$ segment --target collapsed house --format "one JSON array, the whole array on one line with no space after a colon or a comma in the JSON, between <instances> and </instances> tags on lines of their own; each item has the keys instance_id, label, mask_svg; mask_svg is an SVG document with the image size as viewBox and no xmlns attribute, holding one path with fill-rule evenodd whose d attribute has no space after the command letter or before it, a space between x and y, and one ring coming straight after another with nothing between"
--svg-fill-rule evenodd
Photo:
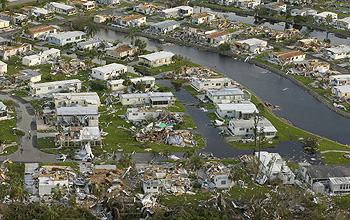
<instances>
[{"instance_id":1,"label":"collapsed house","mask_svg":"<svg viewBox=\"0 0 350 220\"><path fill-rule=\"evenodd\" d=\"M8 118L8 114L7 107L4 103L0 101L0 120L4 120Z\"/></svg>"},{"instance_id":2,"label":"collapsed house","mask_svg":"<svg viewBox=\"0 0 350 220\"><path fill-rule=\"evenodd\" d=\"M100 131L98 127L67 127L69 128L64 128L56 137L58 144L65 147L68 146L84 146L89 143L92 146L102 146L102 140Z\"/></svg>"},{"instance_id":3,"label":"collapsed house","mask_svg":"<svg viewBox=\"0 0 350 220\"><path fill-rule=\"evenodd\" d=\"M208 187L211 191L212 186L215 189L225 189L230 188L233 184L233 182L230 177L231 171L232 170L220 162L209 161L211 162L206 162L203 167L206 175L206 179L202 184L202 188Z\"/></svg>"},{"instance_id":4,"label":"collapsed house","mask_svg":"<svg viewBox=\"0 0 350 220\"><path fill-rule=\"evenodd\" d=\"M84 62L78 59L73 59L69 61L62 59L57 62L52 63L51 72L51 74L61 73L67 75L71 75L69 74L75 75L81 70L86 70L86 66Z\"/></svg>"},{"instance_id":5,"label":"collapsed house","mask_svg":"<svg viewBox=\"0 0 350 220\"><path fill-rule=\"evenodd\" d=\"M121 94L119 95L120 101L122 105L146 105L150 104L153 107L167 107L171 105L175 99L173 93L169 92L146 92L148 93L143 93L125 94Z\"/></svg>"},{"instance_id":6,"label":"collapsed house","mask_svg":"<svg viewBox=\"0 0 350 220\"><path fill-rule=\"evenodd\" d=\"M267 41L262 40L255 38L250 38L252 39L248 39L234 42L230 44L231 48L232 51L236 51L242 53L255 54L259 54L263 52L267 49Z\"/></svg>"},{"instance_id":7,"label":"collapsed house","mask_svg":"<svg viewBox=\"0 0 350 220\"><path fill-rule=\"evenodd\" d=\"M301 74L305 76L318 76L317 72L318 73L324 74L328 72L330 68L330 64L326 62L320 61L317 59L310 59L312 60L308 60L298 61L294 62L294 68L298 74Z\"/></svg>"},{"instance_id":8,"label":"collapsed house","mask_svg":"<svg viewBox=\"0 0 350 220\"><path fill-rule=\"evenodd\" d=\"M262 184L268 179L273 180L277 178L278 178L283 181L283 184L294 184L295 179L295 175L287 165L286 163L278 153L271 153L264 151L260 151L260 154L259 152L255 152L255 158L260 161L260 166L259 166L262 176Z\"/></svg>"},{"instance_id":9,"label":"collapsed house","mask_svg":"<svg viewBox=\"0 0 350 220\"><path fill-rule=\"evenodd\" d=\"M63 107L70 107L78 105L88 107L94 107L98 108L100 105L100 99L97 93L95 92L86 92L82 93L54 93L53 96L54 101L55 105L56 108Z\"/></svg>"},{"instance_id":10,"label":"collapsed house","mask_svg":"<svg viewBox=\"0 0 350 220\"><path fill-rule=\"evenodd\" d=\"M72 107L60 107L56 109L57 122L57 126L70 127L68 126L79 127L97 127L99 124L99 115L98 111L96 107L91 107L76 106Z\"/></svg>"},{"instance_id":11,"label":"collapsed house","mask_svg":"<svg viewBox=\"0 0 350 220\"><path fill-rule=\"evenodd\" d=\"M56 61L60 56L60 51L59 49L51 48L51 49L44 51L38 54L22 57L22 64L26 66L32 66L45 64L49 62L50 61Z\"/></svg>"},{"instance_id":12,"label":"collapsed house","mask_svg":"<svg viewBox=\"0 0 350 220\"><path fill-rule=\"evenodd\" d=\"M30 44L23 43L23 44L16 46L0 46L0 57L4 60L8 60L10 57L20 55L24 55L30 51L32 51L32 45Z\"/></svg>"}]
</instances>

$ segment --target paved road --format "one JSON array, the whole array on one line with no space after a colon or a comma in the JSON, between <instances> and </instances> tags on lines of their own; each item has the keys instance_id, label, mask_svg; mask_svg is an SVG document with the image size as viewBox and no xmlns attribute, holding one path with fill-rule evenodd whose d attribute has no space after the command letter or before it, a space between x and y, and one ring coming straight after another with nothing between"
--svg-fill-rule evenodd
<instances>
[{"instance_id":1,"label":"paved road","mask_svg":"<svg viewBox=\"0 0 350 220\"><path fill-rule=\"evenodd\" d=\"M22 154L19 150L13 154L5 156L0 156L0 161L6 160L8 158L14 162L53 162L57 161L57 155L48 154L41 151L37 149L37 132L35 115L35 111L30 103L19 97L11 95L7 93L0 91L0 100L13 100L16 104L15 106L17 114L17 127L25 132L25 136L21 137L18 137L19 146L23 146L23 150ZM28 134L30 130L30 135Z\"/></svg>"}]
</instances>

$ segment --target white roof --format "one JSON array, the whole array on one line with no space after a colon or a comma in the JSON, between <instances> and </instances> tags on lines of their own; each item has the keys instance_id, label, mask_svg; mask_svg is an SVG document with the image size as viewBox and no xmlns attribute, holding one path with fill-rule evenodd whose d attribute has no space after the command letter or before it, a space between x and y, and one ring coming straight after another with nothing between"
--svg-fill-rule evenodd
<instances>
[{"instance_id":1,"label":"white roof","mask_svg":"<svg viewBox=\"0 0 350 220\"><path fill-rule=\"evenodd\" d=\"M250 113L259 112L256 107L253 103L232 103L230 104L218 104L217 106L220 110L224 111L228 111L232 110L239 111L243 113Z\"/></svg>"},{"instance_id":2,"label":"white roof","mask_svg":"<svg viewBox=\"0 0 350 220\"><path fill-rule=\"evenodd\" d=\"M80 129L80 139L83 140L101 140L101 136L100 131L98 127L83 127L81 131Z\"/></svg>"},{"instance_id":3,"label":"white roof","mask_svg":"<svg viewBox=\"0 0 350 220\"><path fill-rule=\"evenodd\" d=\"M283 172L292 173L292 172L288 166L287 167L286 163L278 153L271 153L264 151L260 151L260 157L259 159L263 165L264 167L268 169L268 172ZM258 157L259 153L259 152L255 152L255 156Z\"/></svg>"},{"instance_id":4,"label":"white roof","mask_svg":"<svg viewBox=\"0 0 350 220\"><path fill-rule=\"evenodd\" d=\"M124 65L116 63L111 63L113 64L110 64L103 66L91 69L94 70L95 70L105 73L112 72L112 71L121 69L126 68L128 68Z\"/></svg>"},{"instance_id":5,"label":"white roof","mask_svg":"<svg viewBox=\"0 0 350 220\"><path fill-rule=\"evenodd\" d=\"M98 43L102 42L100 40L96 39L92 39L92 40L81 42L77 44L78 48L80 46L81 47L92 44Z\"/></svg>"},{"instance_id":6,"label":"white roof","mask_svg":"<svg viewBox=\"0 0 350 220\"><path fill-rule=\"evenodd\" d=\"M338 19L338 21L339 21L347 23L350 23L350 17L344 17L346 18Z\"/></svg>"},{"instance_id":7,"label":"white roof","mask_svg":"<svg viewBox=\"0 0 350 220\"><path fill-rule=\"evenodd\" d=\"M254 38L250 38L252 39L240 40L242 41L237 41L237 43L241 43L241 44L245 43L251 46L251 45L255 45L260 44L258 45L263 44L267 44L267 41L265 41L260 39Z\"/></svg>"},{"instance_id":8,"label":"white roof","mask_svg":"<svg viewBox=\"0 0 350 220\"><path fill-rule=\"evenodd\" d=\"M53 94L53 99L60 100L64 99L65 100L80 100L93 101L94 99L94 104L96 101L100 102L100 100L98 94L95 92L86 92L82 93L57 93Z\"/></svg>"},{"instance_id":9,"label":"white roof","mask_svg":"<svg viewBox=\"0 0 350 220\"><path fill-rule=\"evenodd\" d=\"M350 85L345 85L347 86L336 86L333 88L337 90L341 93L350 93Z\"/></svg>"},{"instance_id":10,"label":"white roof","mask_svg":"<svg viewBox=\"0 0 350 220\"><path fill-rule=\"evenodd\" d=\"M329 51L335 54L342 53L349 53L350 51L350 46L346 45L338 45L340 46L329 48L325 48L325 50Z\"/></svg>"},{"instance_id":11,"label":"white roof","mask_svg":"<svg viewBox=\"0 0 350 220\"><path fill-rule=\"evenodd\" d=\"M226 77L214 78L199 78L193 77L192 80L198 82L198 83L211 82L229 82L233 80L231 79Z\"/></svg>"},{"instance_id":12,"label":"white roof","mask_svg":"<svg viewBox=\"0 0 350 220\"><path fill-rule=\"evenodd\" d=\"M60 52L60 50L55 48L51 48L51 49L43 51L42 54L42 56L46 56L54 53Z\"/></svg>"},{"instance_id":13,"label":"white roof","mask_svg":"<svg viewBox=\"0 0 350 220\"><path fill-rule=\"evenodd\" d=\"M193 7L187 6L179 6L175 8L185 10L189 10L193 9Z\"/></svg>"},{"instance_id":14,"label":"white roof","mask_svg":"<svg viewBox=\"0 0 350 220\"><path fill-rule=\"evenodd\" d=\"M61 116L68 115L98 115L98 111L96 107L87 107L79 106L75 106L73 107L61 107L56 109L57 115Z\"/></svg>"},{"instance_id":15,"label":"white roof","mask_svg":"<svg viewBox=\"0 0 350 220\"><path fill-rule=\"evenodd\" d=\"M174 11L178 11L180 9L176 8L169 8L171 9L166 9L161 12L167 13L174 12Z\"/></svg>"},{"instance_id":16,"label":"white roof","mask_svg":"<svg viewBox=\"0 0 350 220\"><path fill-rule=\"evenodd\" d=\"M0 101L0 109L2 109L6 108L6 105L2 104L4 103Z\"/></svg>"},{"instance_id":17,"label":"white roof","mask_svg":"<svg viewBox=\"0 0 350 220\"><path fill-rule=\"evenodd\" d=\"M120 80L111 80L107 82L107 83L111 85L120 84L124 82L124 80L122 79L118 79Z\"/></svg>"},{"instance_id":18,"label":"white roof","mask_svg":"<svg viewBox=\"0 0 350 220\"><path fill-rule=\"evenodd\" d=\"M50 4L57 8L60 8L65 10L74 9L74 7L61 3L51 2Z\"/></svg>"},{"instance_id":19,"label":"white roof","mask_svg":"<svg viewBox=\"0 0 350 220\"><path fill-rule=\"evenodd\" d=\"M334 185L345 184L350 184L350 177L329 177L329 181Z\"/></svg>"},{"instance_id":20,"label":"white roof","mask_svg":"<svg viewBox=\"0 0 350 220\"><path fill-rule=\"evenodd\" d=\"M31 55L23 57L23 59L33 60L34 59L40 59L40 55L34 54L36 55Z\"/></svg>"},{"instance_id":21,"label":"white roof","mask_svg":"<svg viewBox=\"0 0 350 220\"><path fill-rule=\"evenodd\" d=\"M34 88L45 87L58 85L67 84L71 84L80 83L82 82L78 79L74 79L70 80L59 81L49 82L36 84L32 84L31 87Z\"/></svg>"},{"instance_id":22,"label":"white roof","mask_svg":"<svg viewBox=\"0 0 350 220\"><path fill-rule=\"evenodd\" d=\"M64 40L66 39L75 37L84 35L87 33L80 31L70 31L68 32L64 32L57 34L49 36L52 37L56 38L60 40Z\"/></svg>"},{"instance_id":23,"label":"white roof","mask_svg":"<svg viewBox=\"0 0 350 220\"><path fill-rule=\"evenodd\" d=\"M331 12L325 12L327 11L323 12L322 12L315 15L315 16L322 17L326 18L327 16L328 15L337 16L335 17L339 16L335 13Z\"/></svg>"},{"instance_id":24,"label":"white roof","mask_svg":"<svg viewBox=\"0 0 350 220\"><path fill-rule=\"evenodd\" d=\"M158 52L157 52L150 54L138 56L141 58L142 58L146 59L150 61L160 60L158 59L168 58L173 56L175 55L171 52L164 51Z\"/></svg>"},{"instance_id":25,"label":"white roof","mask_svg":"<svg viewBox=\"0 0 350 220\"><path fill-rule=\"evenodd\" d=\"M234 125L234 127L249 128L253 128L254 126L254 119L242 120L234 120L236 119L232 120L229 123ZM273 125L272 125L270 121L269 121L265 118L263 118L259 120L258 127L260 131L261 126L262 127L264 127L264 132L277 132L277 131Z\"/></svg>"},{"instance_id":26,"label":"white roof","mask_svg":"<svg viewBox=\"0 0 350 220\"><path fill-rule=\"evenodd\" d=\"M133 83L137 83L139 81L155 81L155 78L150 76L143 76L145 77L140 77L131 79L132 84Z\"/></svg>"},{"instance_id":27,"label":"white roof","mask_svg":"<svg viewBox=\"0 0 350 220\"><path fill-rule=\"evenodd\" d=\"M92 168L95 169L117 169L116 165L96 165Z\"/></svg>"},{"instance_id":28,"label":"white roof","mask_svg":"<svg viewBox=\"0 0 350 220\"><path fill-rule=\"evenodd\" d=\"M1 24L3 22L10 22L7 20L0 19Z\"/></svg>"},{"instance_id":29,"label":"white roof","mask_svg":"<svg viewBox=\"0 0 350 220\"><path fill-rule=\"evenodd\" d=\"M342 75L332 75L328 78L331 80L333 79L340 80L350 80L350 74L346 74Z\"/></svg>"},{"instance_id":30,"label":"white roof","mask_svg":"<svg viewBox=\"0 0 350 220\"><path fill-rule=\"evenodd\" d=\"M0 62L0 66L7 65L5 62L1 61Z\"/></svg>"},{"instance_id":31,"label":"white roof","mask_svg":"<svg viewBox=\"0 0 350 220\"><path fill-rule=\"evenodd\" d=\"M179 25L180 23L174 20L167 20L160 22L149 25L152 27L161 28L165 28L175 25Z\"/></svg>"},{"instance_id":32,"label":"white roof","mask_svg":"<svg viewBox=\"0 0 350 220\"><path fill-rule=\"evenodd\" d=\"M207 89L207 92L212 96L221 96L228 95L226 96L235 95L244 95L244 92L240 89L236 87L232 86L228 87L227 87L220 89Z\"/></svg>"},{"instance_id":33,"label":"white roof","mask_svg":"<svg viewBox=\"0 0 350 220\"><path fill-rule=\"evenodd\" d=\"M142 98L151 97L149 98L156 97L172 97L174 96L173 93L169 92L150 92L146 93L142 93L126 94L120 94L120 97L123 98Z\"/></svg>"},{"instance_id":34,"label":"white roof","mask_svg":"<svg viewBox=\"0 0 350 220\"><path fill-rule=\"evenodd\" d=\"M40 14L45 14L45 15L49 13L49 11L43 8L41 8L35 7L33 10L33 12Z\"/></svg>"}]
</instances>

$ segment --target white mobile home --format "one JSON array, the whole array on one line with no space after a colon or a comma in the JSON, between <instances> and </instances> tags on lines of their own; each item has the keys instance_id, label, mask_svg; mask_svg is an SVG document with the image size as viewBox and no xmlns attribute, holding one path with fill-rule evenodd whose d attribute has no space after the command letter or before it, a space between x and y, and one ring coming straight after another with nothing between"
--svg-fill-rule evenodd
<instances>
[{"instance_id":1,"label":"white mobile home","mask_svg":"<svg viewBox=\"0 0 350 220\"><path fill-rule=\"evenodd\" d=\"M342 59L350 58L350 46L348 45L340 45L338 46L329 48L325 48L324 51L324 56L329 59L335 60Z\"/></svg>"},{"instance_id":2,"label":"white mobile home","mask_svg":"<svg viewBox=\"0 0 350 220\"><path fill-rule=\"evenodd\" d=\"M76 92L79 92L81 89L81 81L77 79L72 79L74 80L57 81L30 85L30 91L32 95L45 96L50 94L55 93L61 92L65 90Z\"/></svg>"},{"instance_id":3,"label":"white mobile home","mask_svg":"<svg viewBox=\"0 0 350 220\"><path fill-rule=\"evenodd\" d=\"M343 75L333 75L329 76L329 86L341 86L350 85L350 74L345 74Z\"/></svg>"},{"instance_id":4,"label":"white mobile home","mask_svg":"<svg viewBox=\"0 0 350 220\"><path fill-rule=\"evenodd\" d=\"M332 87L332 94L338 98L345 99L345 100L350 99L350 85L346 85L344 86L336 86Z\"/></svg>"},{"instance_id":5,"label":"white mobile home","mask_svg":"<svg viewBox=\"0 0 350 220\"><path fill-rule=\"evenodd\" d=\"M198 91L201 91L209 89L220 89L228 86L232 86L233 84L233 80L229 78L225 77L199 78L193 77L191 81L191 86Z\"/></svg>"},{"instance_id":6,"label":"white mobile home","mask_svg":"<svg viewBox=\"0 0 350 220\"><path fill-rule=\"evenodd\" d=\"M173 100L175 99L173 93L169 92L149 92L147 93L143 93L125 94L121 94L119 95L120 99L122 105L151 105L154 107L167 107L172 104Z\"/></svg>"},{"instance_id":7,"label":"white mobile home","mask_svg":"<svg viewBox=\"0 0 350 220\"><path fill-rule=\"evenodd\" d=\"M235 136L248 137L246 138L253 137L254 135L254 119L252 118L248 120L238 120L234 119L229 122L229 129L232 133ZM259 133L263 130L266 139L270 139L274 138L277 132L276 128L272 125L270 121L269 122L266 118L262 118L261 120L260 118L257 128Z\"/></svg>"},{"instance_id":8,"label":"white mobile home","mask_svg":"<svg viewBox=\"0 0 350 220\"><path fill-rule=\"evenodd\" d=\"M4 62L0 61L0 75L7 73L7 64Z\"/></svg>"},{"instance_id":9,"label":"white mobile home","mask_svg":"<svg viewBox=\"0 0 350 220\"><path fill-rule=\"evenodd\" d=\"M163 66L164 65L168 65L172 63L172 58L174 55L173 53L165 51L161 51L163 52L156 52L151 54L143 55L139 56L139 62L142 64L144 64L154 68L155 67Z\"/></svg>"},{"instance_id":10,"label":"white mobile home","mask_svg":"<svg viewBox=\"0 0 350 220\"><path fill-rule=\"evenodd\" d=\"M210 100L215 104L222 104L235 103L243 101L249 101L250 99L250 95L245 93L240 89L236 87L232 86L228 86L230 87L225 87L221 89L209 89L206 91L206 95L209 100Z\"/></svg>"},{"instance_id":11,"label":"white mobile home","mask_svg":"<svg viewBox=\"0 0 350 220\"><path fill-rule=\"evenodd\" d=\"M256 114L259 112L254 104L249 101L244 101L240 103L221 104L217 104L216 110L216 114L220 117L225 119L229 119L233 118L238 119L247 119L251 118Z\"/></svg>"},{"instance_id":12,"label":"white mobile home","mask_svg":"<svg viewBox=\"0 0 350 220\"><path fill-rule=\"evenodd\" d=\"M59 46L63 46L67 44L81 42L86 34L87 33L85 33L81 31L68 31L70 32L65 32L53 35L50 35L48 38L49 43L51 43Z\"/></svg>"},{"instance_id":13,"label":"white mobile home","mask_svg":"<svg viewBox=\"0 0 350 220\"><path fill-rule=\"evenodd\" d=\"M121 64L114 63L99 67L97 67L92 69L92 73L91 75L92 77L100 80L104 80L111 79L115 78L121 74L125 73L127 70L127 66L122 65L122 64Z\"/></svg>"}]
</instances>

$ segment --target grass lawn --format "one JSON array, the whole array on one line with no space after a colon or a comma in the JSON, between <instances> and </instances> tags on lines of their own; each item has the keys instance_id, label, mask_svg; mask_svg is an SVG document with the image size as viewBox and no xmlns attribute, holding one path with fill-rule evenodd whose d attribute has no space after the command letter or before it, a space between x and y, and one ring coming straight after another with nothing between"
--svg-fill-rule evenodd
<instances>
[{"instance_id":1,"label":"grass lawn","mask_svg":"<svg viewBox=\"0 0 350 220\"><path fill-rule=\"evenodd\" d=\"M189 130L196 129L196 127L193 121L190 116L186 115L184 115L183 118L185 119L184 123L180 124L179 130Z\"/></svg>"},{"instance_id":2,"label":"grass lawn","mask_svg":"<svg viewBox=\"0 0 350 220\"><path fill-rule=\"evenodd\" d=\"M27 91L25 90L15 90L10 93L14 93L16 96L23 97L27 97L28 95Z\"/></svg>"},{"instance_id":3,"label":"grass lawn","mask_svg":"<svg viewBox=\"0 0 350 220\"><path fill-rule=\"evenodd\" d=\"M322 153L322 158L325 164L349 164L350 162L350 160L344 158L343 155L345 153L337 152L328 152L326 153ZM350 151L350 148L349 149Z\"/></svg>"},{"instance_id":4,"label":"grass lawn","mask_svg":"<svg viewBox=\"0 0 350 220\"><path fill-rule=\"evenodd\" d=\"M190 85L186 85L182 87L189 92L191 94L195 96L196 95L200 94L198 91L191 86Z\"/></svg>"},{"instance_id":5,"label":"grass lawn","mask_svg":"<svg viewBox=\"0 0 350 220\"><path fill-rule=\"evenodd\" d=\"M44 138L39 138L37 139L38 143L38 148L41 149L56 148L55 143L55 138L53 137L48 137Z\"/></svg>"},{"instance_id":6,"label":"grass lawn","mask_svg":"<svg viewBox=\"0 0 350 220\"><path fill-rule=\"evenodd\" d=\"M55 165L62 166L69 166L73 168L74 169L78 170L79 168L79 164L76 162L58 162L50 163L46 162L48 163L39 163L39 166L46 166L44 165L49 166Z\"/></svg>"},{"instance_id":7,"label":"grass lawn","mask_svg":"<svg viewBox=\"0 0 350 220\"><path fill-rule=\"evenodd\" d=\"M1 126L0 134L0 138L5 144L9 144L13 142L17 142L17 137L14 133L13 128L16 128L16 117L17 116L13 115L15 118L13 119L0 121L0 128Z\"/></svg>"},{"instance_id":8,"label":"grass lawn","mask_svg":"<svg viewBox=\"0 0 350 220\"><path fill-rule=\"evenodd\" d=\"M175 102L173 106L167 108L165 109L171 112L183 112L187 111L185 107L179 100L175 100Z\"/></svg>"},{"instance_id":9,"label":"grass lawn","mask_svg":"<svg viewBox=\"0 0 350 220\"><path fill-rule=\"evenodd\" d=\"M17 151L18 150L18 146L16 145L14 146L8 147L4 150L2 154L0 154L1 156L8 155L9 155Z\"/></svg>"},{"instance_id":10,"label":"grass lawn","mask_svg":"<svg viewBox=\"0 0 350 220\"><path fill-rule=\"evenodd\" d=\"M218 117L215 113L211 112L213 113L207 113L208 116L211 121L217 120L218 118Z\"/></svg>"}]
</instances>

